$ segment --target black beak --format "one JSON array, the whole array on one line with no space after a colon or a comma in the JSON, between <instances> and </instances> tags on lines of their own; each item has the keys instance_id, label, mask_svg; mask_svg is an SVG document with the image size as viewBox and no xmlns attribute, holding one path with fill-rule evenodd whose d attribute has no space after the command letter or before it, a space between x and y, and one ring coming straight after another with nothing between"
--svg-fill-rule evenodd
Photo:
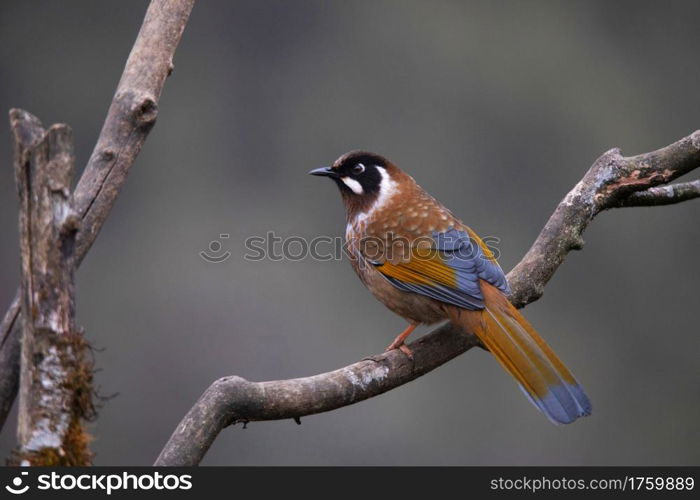
<instances>
[{"instance_id":1,"label":"black beak","mask_svg":"<svg viewBox=\"0 0 700 500\"><path fill-rule=\"evenodd\" d=\"M308 172L309 175L321 176L325 176L333 178L336 178L337 176L336 172L330 167L322 167L320 168L314 169Z\"/></svg>"}]
</instances>

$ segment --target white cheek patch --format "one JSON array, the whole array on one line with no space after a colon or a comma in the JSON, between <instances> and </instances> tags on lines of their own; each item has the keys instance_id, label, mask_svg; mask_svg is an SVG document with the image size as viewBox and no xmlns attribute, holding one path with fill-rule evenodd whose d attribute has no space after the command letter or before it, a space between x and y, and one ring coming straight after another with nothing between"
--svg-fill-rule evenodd
<instances>
[{"instance_id":1,"label":"white cheek patch","mask_svg":"<svg viewBox=\"0 0 700 500\"><path fill-rule=\"evenodd\" d=\"M342 182L357 195L360 195L364 193L362 186L359 182L354 179L347 177L341 177Z\"/></svg>"},{"instance_id":2,"label":"white cheek patch","mask_svg":"<svg viewBox=\"0 0 700 500\"><path fill-rule=\"evenodd\" d=\"M373 206L371 207L370 212L381 208L398 192L398 185L390 176L384 167L376 167L382 177L379 188L379 195Z\"/></svg>"},{"instance_id":3,"label":"white cheek patch","mask_svg":"<svg viewBox=\"0 0 700 500\"><path fill-rule=\"evenodd\" d=\"M376 166L377 171L380 173L381 177L378 196L372 206L368 210L357 215L355 221L358 223L362 223L368 219L374 212L383 208L388 203L391 198L397 194L399 190L397 182L392 179L386 169L380 166Z\"/></svg>"}]
</instances>

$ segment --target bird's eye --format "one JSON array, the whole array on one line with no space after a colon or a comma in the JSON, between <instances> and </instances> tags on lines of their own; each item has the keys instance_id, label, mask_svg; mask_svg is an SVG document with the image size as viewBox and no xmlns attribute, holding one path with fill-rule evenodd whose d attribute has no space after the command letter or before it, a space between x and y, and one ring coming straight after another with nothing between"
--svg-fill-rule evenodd
<instances>
[{"instance_id":1,"label":"bird's eye","mask_svg":"<svg viewBox=\"0 0 700 500\"><path fill-rule=\"evenodd\" d=\"M363 173L365 170L365 166L361 163L357 163L352 169L352 173L356 175Z\"/></svg>"}]
</instances>

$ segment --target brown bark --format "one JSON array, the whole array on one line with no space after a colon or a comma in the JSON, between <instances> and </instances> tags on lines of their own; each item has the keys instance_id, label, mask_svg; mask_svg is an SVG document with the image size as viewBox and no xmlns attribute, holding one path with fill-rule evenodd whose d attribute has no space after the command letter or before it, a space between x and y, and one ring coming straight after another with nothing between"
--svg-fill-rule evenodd
<instances>
[{"instance_id":1,"label":"brown bark","mask_svg":"<svg viewBox=\"0 0 700 500\"><path fill-rule=\"evenodd\" d=\"M83 396L91 393L91 388L75 383L79 380L89 383L91 376L83 377L85 351L81 333L76 329L74 297L75 236L81 222L73 207L70 189L73 172L73 146L71 129L65 125L54 125L46 132L35 117L23 110L11 110L10 117L15 152L14 167L20 202L19 213L21 268L21 307L26 313L21 320L22 330L20 392L18 419L18 462L27 465L88 465L90 458L83 422L84 417Z\"/></svg>"},{"instance_id":2,"label":"brown bark","mask_svg":"<svg viewBox=\"0 0 700 500\"><path fill-rule=\"evenodd\" d=\"M603 210L622 206L661 205L680 202L700 196L700 186L697 182L672 185L658 188L700 166L700 130L690 135L670 145L655 151L631 157L623 157L618 149L613 149L605 153L597 159L582 179L566 196L558 206L527 253L509 274L509 280L528 278L529 286L513 292L511 299L516 306L521 307L540 298L546 285L570 250L579 250L584 246L583 233L592 219Z\"/></svg>"}]
</instances>

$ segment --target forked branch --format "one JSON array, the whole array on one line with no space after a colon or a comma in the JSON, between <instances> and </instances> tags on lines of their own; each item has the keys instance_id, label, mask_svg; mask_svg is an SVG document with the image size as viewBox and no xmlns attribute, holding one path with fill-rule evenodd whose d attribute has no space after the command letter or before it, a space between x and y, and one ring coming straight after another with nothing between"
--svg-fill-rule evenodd
<instances>
[{"instance_id":1,"label":"forked branch","mask_svg":"<svg viewBox=\"0 0 700 500\"><path fill-rule=\"evenodd\" d=\"M74 209L82 220L81 229L76 236L76 265L80 264L95 240L106 220L126 179L128 173L155 122L158 112L158 101L166 79L173 69L173 58L195 0L152 0L122 75L94 150L74 192ZM2 428L17 393L20 365L20 295L18 290L0 325L0 428Z\"/></svg>"},{"instance_id":2,"label":"forked branch","mask_svg":"<svg viewBox=\"0 0 700 500\"><path fill-rule=\"evenodd\" d=\"M409 345L415 356L413 362L397 350L372 357L334 371L309 377L279 381L253 382L235 376L220 378L208 388L178 425L155 463L162 466L198 465L222 429L238 422L291 419L331 410L367 399L393 389L427 373L476 345L475 337L461 333L447 323ZM613 207L663 205L700 197L700 181L667 185L673 180L700 166L700 130L658 151L632 157L623 157L616 148L598 158L583 178L562 200L534 243L520 262L507 276L513 292L511 299L516 306L523 307L541 297L545 286L569 252L583 247L582 234L595 216L602 211Z\"/></svg>"}]
</instances>

